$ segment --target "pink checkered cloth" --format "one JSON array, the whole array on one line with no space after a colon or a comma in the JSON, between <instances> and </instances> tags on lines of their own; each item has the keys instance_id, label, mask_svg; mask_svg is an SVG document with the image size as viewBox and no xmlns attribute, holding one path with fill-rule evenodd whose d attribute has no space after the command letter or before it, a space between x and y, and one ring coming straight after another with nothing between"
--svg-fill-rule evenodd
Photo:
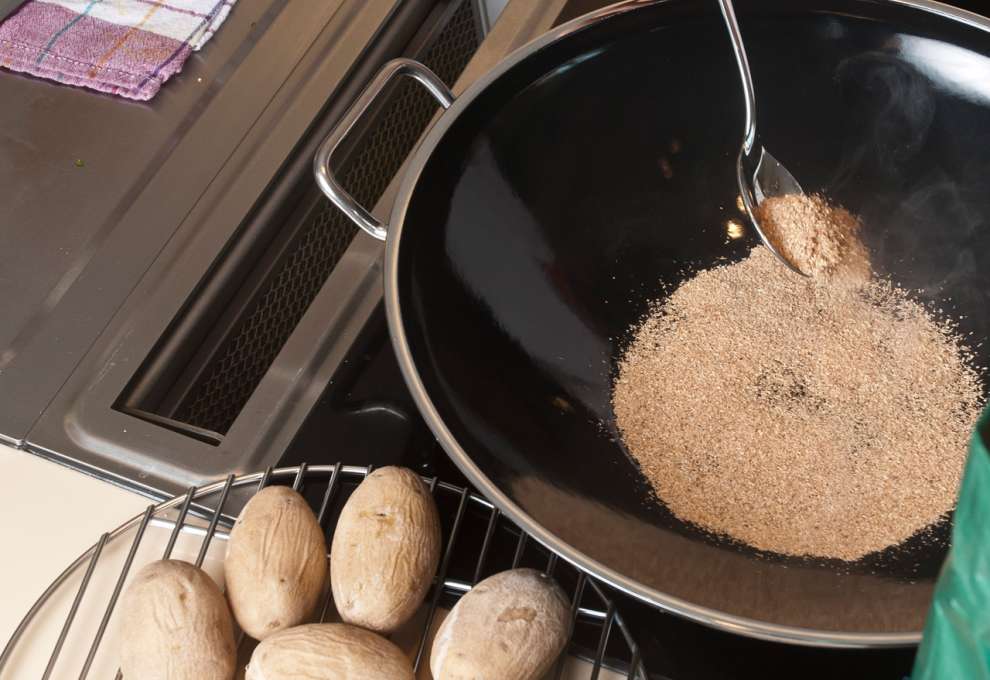
<instances>
[{"instance_id":1,"label":"pink checkered cloth","mask_svg":"<svg viewBox=\"0 0 990 680\"><path fill-rule=\"evenodd\" d=\"M168 78L180 71L187 57L206 43L227 17L235 0L30 0L0 25L0 66L40 77L138 100L147 100L153 97Z\"/></svg>"}]
</instances>

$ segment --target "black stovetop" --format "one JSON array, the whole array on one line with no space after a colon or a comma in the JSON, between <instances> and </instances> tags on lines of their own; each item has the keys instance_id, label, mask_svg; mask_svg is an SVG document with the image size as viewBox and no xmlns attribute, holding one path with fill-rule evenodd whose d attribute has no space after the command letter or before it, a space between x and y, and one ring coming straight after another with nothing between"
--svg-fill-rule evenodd
<instances>
[{"instance_id":1,"label":"black stovetop","mask_svg":"<svg viewBox=\"0 0 990 680\"><path fill-rule=\"evenodd\" d=\"M382 310L377 311L285 455L283 463L348 461L376 465L398 464L468 487L469 483L444 453L419 415L403 380L390 345ZM719 680L755 678L868 678L876 680L901 680L909 674L915 653L915 648L876 650L837 650L810 648L760 641L715 630L662 611L618 593L612 593L642 650L651 677L673 680ZM558 23L609 4L606 0L570 0L562 11ZM986 12L981 2L963 0L949 3L972 11Z\"/></svg>"}]
</instances>

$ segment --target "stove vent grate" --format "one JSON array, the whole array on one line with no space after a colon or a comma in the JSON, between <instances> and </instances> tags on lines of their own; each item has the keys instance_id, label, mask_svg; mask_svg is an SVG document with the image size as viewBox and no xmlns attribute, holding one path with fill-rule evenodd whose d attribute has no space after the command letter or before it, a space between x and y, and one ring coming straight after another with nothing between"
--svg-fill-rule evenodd
<instances>
[{"instance_id":1,"label":"stove vent grate","mask_svg":"<svg viewBox=\"0 0 990 680\"><path fill-rule=\"evenodd\" d=\"M356 234L355 226L324 197L308 214L289 251L224 338L175 407L171 420L223 436L229 429ZM437 111L436 103L428 94L408 81L397 86L364 134L356 134L356 144L339 171L342 183L361 204L374 205L381 197ZM457 79L477 49L482 39L478 6L473 0L461 0L418 57L450 85Z\"/></svg>"}]
</instances>

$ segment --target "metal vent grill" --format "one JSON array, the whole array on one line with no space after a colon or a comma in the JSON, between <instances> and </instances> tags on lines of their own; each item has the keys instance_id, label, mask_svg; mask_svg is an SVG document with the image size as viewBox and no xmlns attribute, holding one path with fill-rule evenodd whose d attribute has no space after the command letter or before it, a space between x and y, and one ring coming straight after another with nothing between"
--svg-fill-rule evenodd
<instances>
[{"instance_id":1,"label":"metal vent grill","mask_svg":"<svg viewBox=\"0 0 990 680\"><path fill-rule=\"evenodd\" d=\"M220 433L225 433L242 408L352 240L357 229L339 214L321 210L305 228L297 246L274 276L249 315L222 347L205 375L197 382L177 414L177 420Z\"/></svg>"},{"instance_id":2,"label":"metal vent grill","mask_svg":"<svg viewBox=\"0 0 990 680\"><path fill-rule=\"evenodd\" d=\"M479 46L482 38L479 27L480 21L476 4L473 0L464 0L452 16L447 25L421 60L449 84L453 84L464 69Z\"/></svg>"},{"instance_id":3,"label":"metal vent grill","mask_svg":"<svg viewBox=\"0 0 990 680\"><path fill-rule=\"evenodd\" d=\"M222 434L226 433L355 235L356 227L324 198L310 216L291 252L263 290L249 312L224 342L176 411L176 420ZM340 173L343 183L357 200L365 205L374 205L382 195L419 138L437 109L434 99L411 83L401 83L392 94L378 119L361 139ZM474 0L463 0L420 59L449 84L456 80L480 44L481 37Z\"/></svg>"}]
</instances>

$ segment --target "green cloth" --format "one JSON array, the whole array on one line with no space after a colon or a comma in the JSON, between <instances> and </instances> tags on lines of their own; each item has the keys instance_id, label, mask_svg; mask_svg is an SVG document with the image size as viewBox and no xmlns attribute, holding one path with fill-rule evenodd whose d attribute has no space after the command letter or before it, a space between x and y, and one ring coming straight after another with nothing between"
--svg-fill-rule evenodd
<instances>
[{"instance_id":1,"label":"green cloth","mask_svg":"<svg viewBox=\"0 0 990 680\"><path fill-rule=\"evenodd\" d=\"M990 680L990 453L987 448L990 437L990 408L981 417L972 438L953 525L951 547L936 585L933 601L927 619L923 639L916 658L912 680Z\"/></svg>"}]
</instances>

